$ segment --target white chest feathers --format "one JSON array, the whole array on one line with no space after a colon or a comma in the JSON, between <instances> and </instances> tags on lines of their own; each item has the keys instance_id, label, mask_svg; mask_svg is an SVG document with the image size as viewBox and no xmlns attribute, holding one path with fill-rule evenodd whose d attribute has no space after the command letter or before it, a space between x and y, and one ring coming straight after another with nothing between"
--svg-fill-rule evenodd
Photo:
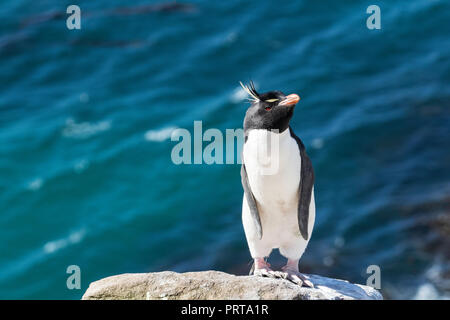
<instances>
[{"instance_id":1,"label":"white chest feathers","mask_svg":"<svg viewBox=\"0 0 450 320\"><path fill-rule=\"evenodd\" d=\"M290 131L286 130L280 134L274 133L264 130L251 130L243 149L243 162L245 166L249 186L256 201L262 229L262 236L260 240L255 224L255 220L252 215L245 194L243 200L243 209L242 216L244 229L252 257L267 257L273 248L279 248L281 254L290 259L300 259L310 239L315 219L314 187L312 192L309 206L308 225L309 238L305 240L301 235L299 230L298 219L299 190L301 166L302 164L299 150L296 140L290 136Z\"/></svg>"},{"instance_id":2,"label":"white chest feathers","mask_svg":"<svg viewBox=\"0 0 450 320\"><path fill-rule=\"evenodd\" d=\"M281 213L295 211L292 213L296 214L298 205L298 191L300 180L301 159L297 143L290 135L289 129L279 134L264 130L259 130L255 129L250 131L246 142L243 149L243 161L246 168L249 184L252 192L258 204L260 214L265 215L274 210Z\"/></svg>"}]
</instances>

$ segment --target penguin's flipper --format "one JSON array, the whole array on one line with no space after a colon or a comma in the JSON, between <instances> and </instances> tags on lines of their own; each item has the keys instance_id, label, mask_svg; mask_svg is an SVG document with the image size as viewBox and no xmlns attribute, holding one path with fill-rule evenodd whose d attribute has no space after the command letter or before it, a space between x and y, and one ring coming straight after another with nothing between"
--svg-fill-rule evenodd
<instances>
[{"instance_id":1,"label":"penguin's flipper","mask_svg":"<svg viewBox=\"0 0 450 320\"><path fill-rule=\"evenodd\" d=\"M292 137L296 140L298 146L301 159L301 163L299 191L298 218L299 228L302 236L306 241L308 238L308 232L309 210L311 199L312 190L314 185L314 173L312 163L306 152L305 147L300 138L296 136L291 127L289 127L290 133Z\"/></svg>"},{"instance_id":2,"label":"penguin's flipper","mask_svg":"<svg viewBox=\"0 0 450 320\"><path fill-rule=\"evenodd\" d=\"M246 199L250 210L251 215L255 224L258 239L262 239L262 228L261 224L260 217L257 206L256 201L250 187L246 170L244 164L242 164L241 169L241 178L245 196Z\"/></svg>"}]
</instances>

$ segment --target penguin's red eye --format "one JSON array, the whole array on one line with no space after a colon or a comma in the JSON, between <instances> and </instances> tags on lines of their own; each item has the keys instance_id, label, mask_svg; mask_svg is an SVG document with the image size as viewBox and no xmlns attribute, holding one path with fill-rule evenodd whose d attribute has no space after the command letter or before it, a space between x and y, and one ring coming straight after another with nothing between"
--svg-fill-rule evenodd
<instances>
[{"instance_id":1,"label":"penguin's red eye","mask_svg":"<svg viewBox=\"0 0 450 320\"><path fill-rule=\"evenodd\" d=\"M265 109L266 111L270 111L271 109L271 107L266 107Z\"/></svg>"}]
</instances>

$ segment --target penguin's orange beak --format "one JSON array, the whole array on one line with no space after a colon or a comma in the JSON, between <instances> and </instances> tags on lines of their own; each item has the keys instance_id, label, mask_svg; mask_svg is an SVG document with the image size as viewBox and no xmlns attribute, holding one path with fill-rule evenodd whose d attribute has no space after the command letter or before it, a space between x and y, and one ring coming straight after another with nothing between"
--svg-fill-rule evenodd
<instances>
[{"instance_id":1,"label":"penguin's orange beak","mask_svg":"<svg viewBox=\"0 0 450 320\"><path fill-rule=\"evenodd\" d=\"M286 99L279 103L280 106L291 106L297 104L299 102L300 98L297 94L291 94L287 96Z\"/></svg>"}]
</instances>

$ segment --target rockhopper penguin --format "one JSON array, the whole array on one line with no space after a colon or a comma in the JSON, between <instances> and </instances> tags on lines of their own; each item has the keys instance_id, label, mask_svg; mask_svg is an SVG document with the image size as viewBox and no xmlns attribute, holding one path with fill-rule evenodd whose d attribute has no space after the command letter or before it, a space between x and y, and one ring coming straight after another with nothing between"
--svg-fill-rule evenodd
<instances>
[{"instance_id":1,"label":"rockhopper penguin","mask_svg":"<svg viewBox=\"0 0 450 320\"><path fill-rule=\"evenodd\" d=\"M301 98L295 94L285 95L279 91L270 91L259 95L252 82L247 86L241 85L246 92L250 95L251 105L248 109L244 121L244 130L245 140L242 156L241 178L244 191L242 217L244 229L250 252L254 262L251 272L255 275L287 279L300 285L314 286L307 278L299 272L298 263L305 250L310 239L315 220L314 177L313 167L302 142L295 134L289 124L294 112L294 107ZM287 258L287 264L279 271L273 271L265 258L269 256L272 250L278 248L282 256Z\"/></svg>"}]
</instances>

